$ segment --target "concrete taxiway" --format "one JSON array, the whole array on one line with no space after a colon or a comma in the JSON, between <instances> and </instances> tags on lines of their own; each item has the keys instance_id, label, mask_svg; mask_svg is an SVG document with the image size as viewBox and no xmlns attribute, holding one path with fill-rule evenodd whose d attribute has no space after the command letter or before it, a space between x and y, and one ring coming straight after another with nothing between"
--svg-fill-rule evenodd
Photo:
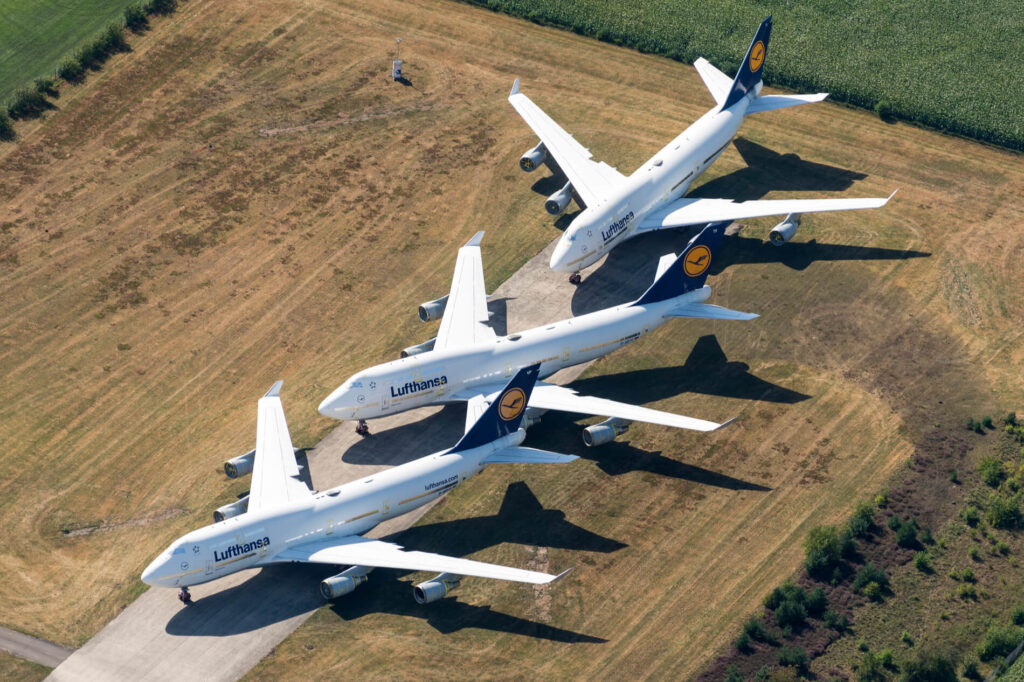
<instances>
[{"instance_id":1,"label":"concrete taxiway","mask_svg":"<svg viewBox=\"0 0 1024 682\"><path fill-rule=\"evenodd\" d=\"M57 666L48 680L106 680L115 679L176 680L186 679L237 680L324 603L318 589L319 581L333 572L329 566L281 565L247 571L192 588L193 604L183 608L173 590L150 589L80 649ZM635 239L584 275L588 277L579 288L569 284L564 274L551 272L548 265L555 241L491 294L492 325L500 333L517 331L631 300L652 281L659 253L682 248L689 233L673 233ZM353 423L342 423L306 455L314 488L325 489L451 446L463 432L464 408L452 406L424 408L369 422L373 436L364 439L354 433ZM383 537L408 528L429 510L429 506L381 525L368 536ZM563 370L552 379L557 383L569 383L586 368L578 366ZM487 272L487 243L485 238L483 247L485 277Z\"/></svg>"}]
</instances>

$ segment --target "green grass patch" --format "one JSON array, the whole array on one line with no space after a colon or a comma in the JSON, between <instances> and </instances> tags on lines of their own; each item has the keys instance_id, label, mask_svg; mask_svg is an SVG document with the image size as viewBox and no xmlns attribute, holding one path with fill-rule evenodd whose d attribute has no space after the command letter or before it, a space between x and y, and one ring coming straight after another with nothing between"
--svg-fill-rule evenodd
<instances>
[{"instance_id":1,"label":"green grass patch","mask_svg":"<svg viewBox=\"0 0 1024 682\"><path fill-rule=\"evenodd\" d=\"M1024 149L1024 123L1017 113L1024 104L1024 92L1006 86L1006 73L1015 67L1024 14L1021 3L1010 0L989 0L966 11L956 11L940 2L892 3L858 0L851 3L824 0L773 8L774 26L764 77L768 83L807 92L828 91L833 99L874 110L885 120L898 118L1016 149ZM701 55L729 74L733 75L759 22L770 12L761 2L720 0L683 7L665 0L642 3L596 0L468 0L474 4L614 43L690 63Z\"/></svg>"}]
</instances>

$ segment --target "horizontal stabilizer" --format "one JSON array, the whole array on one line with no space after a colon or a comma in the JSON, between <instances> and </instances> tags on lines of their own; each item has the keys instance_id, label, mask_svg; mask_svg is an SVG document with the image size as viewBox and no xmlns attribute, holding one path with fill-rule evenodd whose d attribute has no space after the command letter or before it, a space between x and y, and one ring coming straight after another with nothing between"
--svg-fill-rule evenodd
<instances>
[{"instance_id":1,"label":"horizontal stabilizer","mask_svg":"<svg viewBox=\"0 0 1024 682\"><path fill-rule=\"evenodd\" d=\"M499 463L567 463L576 460L579 456L561 454L538 449L516 446L503 449L487 457L484 462L488 464Z\"/></svg>"},{"instance_id":2,"label":"horizontal stabilizer","mask_svg":"<svg viewBox=\"0 0 1024 682\"><path fill-rule=\"evenodd\" d=\"M678 306L665 314L665 317L698 318L705 319L738 320L749 320L757 318L759 314L737 311L716 305L701 303L689 303Z\"/></svg>"},{"instance_id":3,"label":"horizontal stabilizer","mask_svg":"<svg viewBox=\"0 0 1024 682\"><path fill-rule=\"evenodd\" d=\"M708 62L705 58L701 57L694 62L694 66L709 91L719 106L726 100L734 80Z\"/></svg>"},{"instance_id":4,"label":"horizontal stabilizer","mask_svg":"<svg viewBox=\"0 0 1024 682\"><path fill-rule=\"evenodd\" d=\"M755 98L751 103L746 112L748 114L763 112L811 103L819 102L828 97L828 93L818 93L814 94L786 95L765 95Z\"/></svg>"}]
</instances>

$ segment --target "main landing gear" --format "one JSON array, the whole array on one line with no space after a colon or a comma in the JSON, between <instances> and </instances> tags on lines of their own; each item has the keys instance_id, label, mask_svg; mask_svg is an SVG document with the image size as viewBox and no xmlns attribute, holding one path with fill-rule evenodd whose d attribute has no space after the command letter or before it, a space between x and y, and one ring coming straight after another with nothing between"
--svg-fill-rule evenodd
<instances>
[{"instance_id":1,"label":"main landing gear","mask_svg":"<svg viewBox=\"0 0 1024 682\"><path fill-rule=\"evenodd\" d=\"M188 587L182 587L179 592L178 595L179 600L185 605L188 605L192 603L192 599Z\"/></svg>"},{"instance_id":2,"label":"main landing gear","mask_svg":"<svg viewBox=\"0 0 1024 682\"><path fill-rule=\"evenodd\" d=\"M574 285L579 285L582 280L581 276L579 272L573 272L569 277L569 282Z\"/></svg>"},{"instance_id":3,"label":"main landing gear","mask_svg":"<svg viewBox=\"0 0 1024 682\"><path fill-rule=\"evenodd\" d=\"M356 434L361 436L365 436L369 435L369 429L366 420L360 419L355 429Z\"/></svg>"}]
</instances>

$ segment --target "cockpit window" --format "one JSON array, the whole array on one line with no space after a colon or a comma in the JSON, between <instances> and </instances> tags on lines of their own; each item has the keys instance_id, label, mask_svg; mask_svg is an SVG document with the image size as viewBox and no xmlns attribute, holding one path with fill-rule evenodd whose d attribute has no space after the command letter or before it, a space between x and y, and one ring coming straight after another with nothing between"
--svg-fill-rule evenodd
<instances>
[{"instance_id":1,"label":"cockpit window","mask_svg":"<svg viewBox=\"0 0 1024 682\"><path fill-rule=\"evenodd\" d=\"M185 549L183 545L179 545L171 552L172 556L175 555L180 555L185 554Z\"/></svg>"},{"instance_id":2,"label":"cockpit window","mask_svg":"<svg viewBox=\"0 0 1024 682\"><path fill-rule=\"evenodd\" d=\"M577 236L577 231L575 230L571 230L573 231L569 231L565 234L565 238L570 242L574 242L575 241Z\"/></svg>"}]
</instances>

